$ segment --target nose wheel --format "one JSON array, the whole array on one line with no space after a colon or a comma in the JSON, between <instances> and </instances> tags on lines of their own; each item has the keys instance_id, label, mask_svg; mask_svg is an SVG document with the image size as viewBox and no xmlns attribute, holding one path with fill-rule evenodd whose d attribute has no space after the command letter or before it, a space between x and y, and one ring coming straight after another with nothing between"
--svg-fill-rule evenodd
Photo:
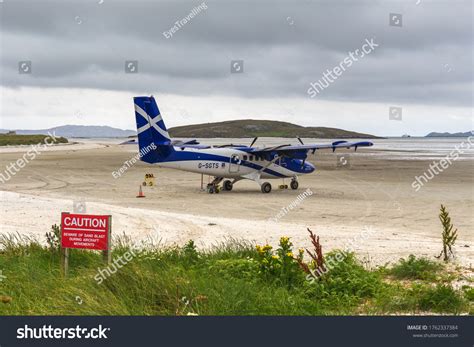
<instances>
[{"instance_id":1,"label":"nose wheel","mask_svg":"<svg viewBox=\"0 0 474 347\"><path fill-rule=\"evenodd\" d=\"M299 185L298 181L296 179L292 179L290 185L291 189L295 190L298 189Z\"/></svg>"},{"instance_id":2,"label":"nose wheel","mask_svg":"<svg viewBox=\"0 0 474 347\"><path fill-rule=\"evenodd\" d=\"M210 194L218 193L220 192L220 188L218 186L214 185L208 185L207 188L207 192Z\"/></svg>"},{"instance_id":3,"label":"nose wheel","mask_svg":"<svg viewBox=\"0 0 474 347\"><path fill-rule=\"evenodd\" d=\"M221 177L215 177L215 178L212 182L207 185L207 192L210 194L219 193L221 189L219 186L219 183L224 179Z\"/></svg>"}]
</instances>

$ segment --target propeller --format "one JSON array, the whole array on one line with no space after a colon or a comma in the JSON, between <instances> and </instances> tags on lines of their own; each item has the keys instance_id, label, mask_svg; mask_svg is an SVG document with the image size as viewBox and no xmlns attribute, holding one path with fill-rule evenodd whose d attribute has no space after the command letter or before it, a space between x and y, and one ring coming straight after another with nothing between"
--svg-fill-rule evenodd
<instances>
[{"instance_id":1,"label":"propeller","mask_svg":"<svg viewBox=\"0 0 474 347\"><path fill-rule=\"evenodd\" d=\"M304 145L304 143L300 137L298 135L297 137L298 141L302 144L300 145ZM305 162L306 158L304 159L303 160L301 165L301 169L305 166ZM314 151L313 149L313 153L314 155Z\"/></svg>"},{"instance_id":2,"label":"propeller","mask_svg":"<svg viewBox=\"0 0 474 347\"><path fill-rule=\"evenodd\" d=\"M255 143L257 141L258 137L255 137L251 143L249 147L252 147Z\"/></svg>"}]
</instances>

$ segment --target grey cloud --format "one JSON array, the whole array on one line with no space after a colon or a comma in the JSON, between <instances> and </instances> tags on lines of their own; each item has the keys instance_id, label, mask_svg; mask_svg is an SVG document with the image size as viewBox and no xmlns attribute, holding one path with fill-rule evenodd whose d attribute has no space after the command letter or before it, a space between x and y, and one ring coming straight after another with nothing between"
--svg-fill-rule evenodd
<instances>
[{"instance_id":1,"label":"grey cloud","mask_svg":"<svg viewBox=\"0 0 474 347\"><path fill-rule=\"evenodd\" d=\"M76 87L147 92L151 90L187 95L214 94L265 97L306 96L309 83L320 79L326 69L331 69L341 61L349 51L359 48L366 38L374 37L379 46L373 53L357 62L315 99L386 102L408 102L464 106L472 106L472 5L472 1L423 1L418 7L415 1L317 1L304 0L297 2L205 1L208 7L184 26L169 40L161 34L202 2L194 1L155 2L149 1L78 1L6 1L1 5L2 25L2 86ZM19 60L32 60L34 74L27 76L18 74ZM124 74L124 60L139 60L139 74ZM403 13L403 28L388 26L390 12ZM245 73L230 74L231 59L243 59Z\"/></svg>"}]
</instances>

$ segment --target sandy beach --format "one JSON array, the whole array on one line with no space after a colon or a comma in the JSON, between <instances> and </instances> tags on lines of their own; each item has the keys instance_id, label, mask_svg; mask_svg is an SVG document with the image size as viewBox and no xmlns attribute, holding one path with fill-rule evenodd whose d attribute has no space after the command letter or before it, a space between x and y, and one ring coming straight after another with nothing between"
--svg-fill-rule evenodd
<instances>
[{"instance_id":1,"label":"sandy beach","mask_svg":"<svg viewBox=\"0 0 474 347\"><path fill-rule=\"evenodd\" d=\"M446 205L459 234L455 250L458 262L466 267L472 266L474 255L473 211L474 207L473 160L459 160L426 184L417 193L411 186L415 176L422 175L434 159L421 157L411 160L401 159L384 149L364 149L341 159L342 153L320 152L307 159L318 167L313 174L300 177L300 189L296 191L277 189L282 180L271 180L273 188L272 194L263 194L253 181L241 181L236 184L233 191L210 195L200 189L201 175L155 167L139 162L130 168L118 179L111 175L136 153L134 146L120 146L114 143L87 141L76 145L61 146L43 152L6 182L0 185L0 232L33 235L43 242L45 232L54 224L59 224L61 211L72 211L74 201L85 201L87 213L113 215L113 235L125 233L138 242L143 239L152 238L166 244L182 244L191 238L201 247L207 247L230 238L275 245L282 235L291 237L296 247L310 247L306 227L320 235L325 251L343 247L352 242L354 250L360 258L374 265L395 261L410 254L434 257L441 249L441 226L438 217L440 203ZM10 163L20 158L25 148L8 149L1 150L0 166L2 170ZM146 199L135 198L146 173L154 173L158 186L144 188ZM298 195L309 189L313 194L295 201ZM370 230L367 238L359 240L363 230ZM281 210L286 207L289 211L282 216Z\"/></svg>"}]
</instances>

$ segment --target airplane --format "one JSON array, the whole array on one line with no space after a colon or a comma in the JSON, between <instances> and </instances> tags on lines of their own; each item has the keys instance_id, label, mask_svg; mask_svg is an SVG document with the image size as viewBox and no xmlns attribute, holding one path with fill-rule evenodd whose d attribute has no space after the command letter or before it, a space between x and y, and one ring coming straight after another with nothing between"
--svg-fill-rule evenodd
<instances>
[{"instance_id":1,"label":"airplane","mask_svg":"<svg viewBox=\"0 0 474 347\"><path fill-rule=\"evenodd\" d=\"M235 183L245 179L254 181L259 185L263 193L269 193L273 190L271 184L265 179L291 178L290 188L294 190L299 189L298 176L312 173L315 169L314 165L306 161L309 150L314 154L316 150L325 149L349 148L368 147L374 144L367 141L356 142L338 141L327 144L306 144L298 137L300 145L284 144L265 148L253 147L258 138L254 138L250 145L229 144L216 146L202 145L195 140L174 140L170 137L156 102L153 96L136 96L134 102L138 140L141 160L147 163L157 165L158 167L169 168L208 175L215 177L213 181L207 185L207 192L211 194L218 193L221 189L219 185L223 180L222 190L231 191Z\"/></svg>"}]
</instances>

